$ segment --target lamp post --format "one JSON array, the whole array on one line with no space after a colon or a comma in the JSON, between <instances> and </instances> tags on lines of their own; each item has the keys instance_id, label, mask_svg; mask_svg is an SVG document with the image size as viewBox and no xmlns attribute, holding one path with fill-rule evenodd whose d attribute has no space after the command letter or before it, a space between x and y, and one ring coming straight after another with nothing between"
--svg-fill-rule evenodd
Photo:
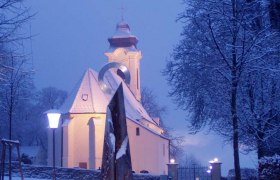
<instances>
[{"instance_id":1,"label":"lamp post","mask_svg":"<svg viewBox=\"0 0 280 180\"><path fill-rule=\"evenodd\" d=\"M55 129L59 128L58 127L59 121L61 115L60 111L59 111L55 109L52 109L45 112L45 114L47 114L49 124L49 128L53 129L52 130L53 144L53 180L56 180L55 163Z\"/></svg>"},{"instance_id":2,"label":"lamp post","mask_svg":"<svg viewBox=\"0 0 280 180\"><path fill-rule=\"evenodd\" d=\"M213 160L209 161L210 164L212 169L211 170L211 180L221 180L221 165L222 163L217 159L219 158L214 158Z\"/></svg>"},{"instance_id":3,"label":"lamp post","mask_svg":"<svg viewBox=\"0 0 280 180\"><path fill-rule=\"evenodd\" d=\"M175 161L175 159L170 159L170 163L167 164L168 168L168 178L173 180L177 180L178 179L177 175L178 177L177 172L177 167L178 165Z\"/></svg>"}]
</instances>

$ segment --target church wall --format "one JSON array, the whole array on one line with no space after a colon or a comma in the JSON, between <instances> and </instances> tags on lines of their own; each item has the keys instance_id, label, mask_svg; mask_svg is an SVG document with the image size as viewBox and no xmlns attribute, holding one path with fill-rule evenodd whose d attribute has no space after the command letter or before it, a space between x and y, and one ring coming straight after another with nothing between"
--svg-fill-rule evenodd
<instances>
[{"instance_id":1,"label":"church wall","mask_svg":"<svg viewBox=\"0 0 280 180\"><path fill-rule=\"evenodd\" d=\"M102 162L103 146L104 141L105 119L105 114L71 114L71 119L69 123L63 127L63 142L64 146L63 147L63 163L64 167L79 167L80 163L86 163L88 170L90 167L89 158L90 160L89 151L90 147L89 146L89 139L94 140L94 157L90 158L95 160L95 162L90 164L92 169L97 169L101 166ZM142 170L146 170L152 173L157 174L167 174L167 167L166 165L169 161L169 140L166 139L150 131L133 121L127 120L128 133L131 153L132 167L135 172L139 172ZM89 128L88 123L91 118L93 119L94 123L94 138L89 138ZM139 128L139 137L136 133L136 128Z\"/></svg>"},{"instance_id":2,"label":"church wall","mask_svg":"<svg viewBox=\"0 0 280 180\"><path fill-rule=\"evenodd\" d=\"M95 141L93 152L95 152L93 156L95 157L96 161L94 165L93 169L96 169L101 166L102 157L103 145L104 138L105 116L101 114L72 114L70 122L67 127L63 127L67 129L64 134L64 141L65 146L64 155L65 163L66 167L80 167L78 166L84 167L85 164L88 169L90 164L89 161L90 157L89 156L89 128L88 123L91 118L93 118L94 124L94 136L96 137L91 137L93 141Z\"/></svg>"},{"instance_id":3,"label":"church wall","mask_svg":"<svg viewBox=\"0 0 280 180\"><path fill-rule=\"evenodd\" d=\"M95 169L101 168L102 163L103 149L104 140L105 122L105 116L102 118L98 119L94 119L95 127L95 159Z\"/></svg>"},{"instance_id":4,"label":"church wall","mask_svg":"<svg viewBox=\"0 0 280 180\"><path fill-rule=\"evenodd\" d=\"M138 124L132 121L127 121L128 130L132 161L132 167L135 172L139 172L142 170L146 170L153 173L158 174L167 174L167 164L169 160L169 151L168 147L169 141L159 136L144 128ZM137 135L136 128L139 128L139 135Z\"/></svg>"}]
</instances>

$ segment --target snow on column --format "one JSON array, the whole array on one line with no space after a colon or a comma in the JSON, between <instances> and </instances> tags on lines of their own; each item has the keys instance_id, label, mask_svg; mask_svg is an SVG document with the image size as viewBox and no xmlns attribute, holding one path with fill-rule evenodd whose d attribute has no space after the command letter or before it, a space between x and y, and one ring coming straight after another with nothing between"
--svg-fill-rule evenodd
<instances>
[{"instance_id":1,"label":"snow on column","mask_svg":"<svg viewBox=\"0 0 280 180\"><path fill-rule=\"evenodd\" d=\"M128 135L127 130L125 109L124 102L123 89L121 84L110 102L107 109L106 120L105 134L103 152L102 164L101 175L103 180L113 180L111 179L120 180L133 180L132 173L132 169L130 152Z\"/></svg>"}]
</instances>

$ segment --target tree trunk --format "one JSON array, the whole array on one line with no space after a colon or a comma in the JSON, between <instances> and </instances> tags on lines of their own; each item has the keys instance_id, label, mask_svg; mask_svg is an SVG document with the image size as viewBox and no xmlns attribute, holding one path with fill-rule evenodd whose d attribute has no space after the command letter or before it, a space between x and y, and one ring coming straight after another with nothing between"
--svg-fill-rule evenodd
<instances>
[{"instance_id":1,"label":"tree trunk","mask_svg":"<svg viewBox=\"0 0 280 180\"><path fill-rule=\"evenodd\" d=\"M264 141L263 143L264 133L260 132L257 132L259 140L258 138L257 143L257 152L258 160L259 160L263 157L264 157L265 152ZM260 180L260 177L262 170L260 167L260 165L258 169L259 178Z\"/></svg>"},{"instance_id":2,"label":"tree trunk","mask_svg":"<svg viewBox=\"0 0 280 180\"><path fill-rule=\"evenodd\" d=\"M12 140L12 122L13 118L14 104L14 100L13 89L14 91L13 87L14 87L13 83L11 83L10 88L10 103L8 111L10 112L8 112L9 118L8 116L9 120L9 140ZM13 147L9 146L9 180L13 179L12 178L11 175L12 177L12 163L11 165L12 157L12 148ZM13 72L12 74L11 79L13 79Z\"/></svg>"},{"instance_id":3,"label":"tree trunk","mask_svg":"<svg viewBox=\"0 0 280 180\"><path fill-rule=\"evenodd\" d=\"M232 0L232 11L234 19L233 20L233 27L232 48L232 62L231 75L232 79L231 88L231 113L233 132L233 146L234 158L235 178L237 180L241 180L240 166L239 155L239 130L238 126L237 109L237 93L238 81L237 68L238 70L237 61L237 52L236 48L237 38L237 4L236 0Z\"/></svg>"},{"instance_id":4,"label":"tree trunk","mask_svg":"<svg viewBox=\"0 0 280 180\"><path fill-rule=\"evenodd\" d=\"M232 84L231 101L231 111L232 117L233 135L233 146L234 156L234 160L235 176L236 180L241 180L240 168L239 155L239 135L238 124L238 120L236 112L237 106L236 102L237 90L237 84L236 79L235 77Z\"/></svg>"}]
</instances>

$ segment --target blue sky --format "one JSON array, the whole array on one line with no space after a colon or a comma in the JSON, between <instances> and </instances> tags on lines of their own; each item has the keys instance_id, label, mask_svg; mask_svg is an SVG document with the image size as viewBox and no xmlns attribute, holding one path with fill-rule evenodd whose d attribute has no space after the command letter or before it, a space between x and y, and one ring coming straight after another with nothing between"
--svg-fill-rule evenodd
<instances>
[{"instance_id":1,"label":"blue sky","mask_svg":"<svg viewBox=\"0 0 280 180\"><path fill-rule=\"evenodd\" d=\"M186 136L185 151L189 154L194 154L203 164L207 165L208 161L217 156L223 163L223 175L227 174L228 169L233 167L233 154L229 145L224 145L220 137L203 133L196 135L188 135L187 124L185 117L186 113L176 108L176 106L168 96L168 85L162 72L173 48L180 39L180 33L182 29L182 24L175 21L179 13L183 11L183 7L180 0L105 0L85 0L81 1L75 0L27 0L25 6L30 7L32 13L37 13L33 19L28 24L30 32L34 36L31 41L27 43L27 49L31 49L33 65L35 72L35 84L38 89L49 86L54 86L69 92L72 90L87 68L90 67L98 72L106 62L106 58L103 53L109 48L108 38L114 34L116 25L121 19L122 13L125 20L129 23L132 33L137 36L139 40L138 47L142 52L143 56L141 63L141 85L152 89L156 95L159 103L168 107L168 113L165 118L165 123L176 131L177 134ZM254 155L241 156L241 167L251 167L255 165ZM125 11L121 10L123 6Z\"/></svg>"}]
</instances>

